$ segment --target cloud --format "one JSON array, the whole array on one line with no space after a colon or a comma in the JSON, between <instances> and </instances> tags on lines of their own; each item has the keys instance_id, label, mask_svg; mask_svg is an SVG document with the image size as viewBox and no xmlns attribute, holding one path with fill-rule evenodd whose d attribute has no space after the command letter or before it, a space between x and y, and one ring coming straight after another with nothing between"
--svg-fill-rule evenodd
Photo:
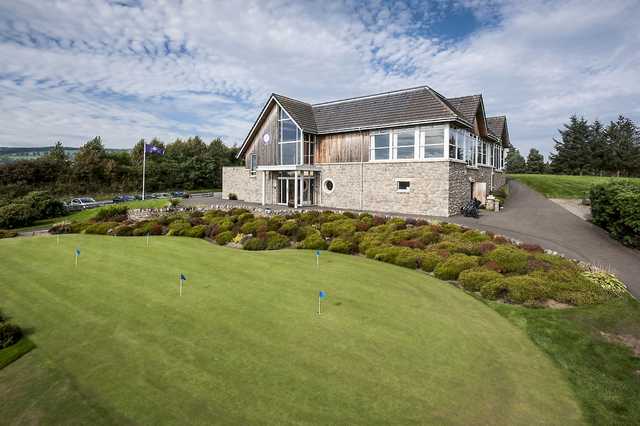
<instances>
[{"instance_id":1,"label":"cloud","mask_svg":"<svg viewBox=\"0 0 640 426\"><path fill-rule=\"evenodd\" d=\"M0 55L7 60L0 62L0 107L3 112L0 145L44 145L59 139L74 147L99 133L110 147L129 147L142 137L169 139L197 134L209 139L218 136L230 144L240 142L271 91L314 102L427 84L449 96L483 93L488 114L508 114L512 141L524 151L535 146L548 153L557 130L572 112L608 121L622 112L638 120L640 60L640 37L634 27L640 16L634 1L612 1L605 6L587 1L546 2L511 2L476 0L419 2L345 1L337 2L245 1L212 3L208 1L160 2L67 1L44 4L33 0L0 5ZM453 12L470 12L477 24L462 31L446 31Z\"/></svg>"}]
</instances>

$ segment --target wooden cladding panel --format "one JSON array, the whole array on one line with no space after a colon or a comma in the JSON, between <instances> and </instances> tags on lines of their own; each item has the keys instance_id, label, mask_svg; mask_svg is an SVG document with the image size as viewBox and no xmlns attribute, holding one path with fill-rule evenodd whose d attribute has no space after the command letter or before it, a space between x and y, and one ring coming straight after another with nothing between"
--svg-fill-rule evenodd
<instances>
[{"instance_id":1,"label":"wooden cladding panel","mask_svg":"<svg viewBox=\"0 0 640 426\"><path fill-rule=\"evenodd\" d=\"M277 164L276 159L277 159L278 121L277 107L274 105L265 117L260 127L256 133L246 153L245 162L246 167L250 169L250 161L252 152L257 154L257 164L261 166ZM265 143L262 136L269 133L269 142Z\"/></svg>"},{"instance_id":2,"label":"wooden cladding panel","mask_svg":"<svg viewBox=\"0 0 640 426\"><path fill-rule=\"evenodd\" d=\"M328 163L365 162L369 161L369 150L370 138L368 132L353 132L318 136L316 148L316 163Z\"/></svg>"}]
</instances>

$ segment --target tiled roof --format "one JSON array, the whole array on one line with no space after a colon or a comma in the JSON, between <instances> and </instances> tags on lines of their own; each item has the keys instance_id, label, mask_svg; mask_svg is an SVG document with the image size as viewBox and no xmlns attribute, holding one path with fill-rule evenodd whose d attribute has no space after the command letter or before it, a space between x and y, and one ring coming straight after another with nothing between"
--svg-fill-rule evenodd
<instances>
[{"instance_id":1,"label":"tiled roof","mask_svg":"<svg viewBox=\"0 0 640 426\"><path fill-rule=\"evenodd\" d=\"M305 131L313 133L317 132L316 124L314 116L314 112L310 104L277 94L272 95L288 113L295 122Z\"/></svg>"},{"instance_id":2,"label":"tiled roof","mask_svg":"<svg viewBox=\"0 0 640 426\"><path fill-rule=\"evenodd\" d=\"M487 117L486 122L487 120L487 126L490 132L497 137L501 139L506 121L506 116L497 116L495 117Z\"/></svg>"},{"instance_id":3,"label":"tiled roof","mask_svg":"<svg viewBox=\"0 0 640 426\"><path fill-rule=\"evenodd\" d=\"M471 95L462 97L450 98L446 99L465 117L465 119L471 123L473 123L475 119L477 111L481 101L481 95Z\"/></svg>"}]
</instances>

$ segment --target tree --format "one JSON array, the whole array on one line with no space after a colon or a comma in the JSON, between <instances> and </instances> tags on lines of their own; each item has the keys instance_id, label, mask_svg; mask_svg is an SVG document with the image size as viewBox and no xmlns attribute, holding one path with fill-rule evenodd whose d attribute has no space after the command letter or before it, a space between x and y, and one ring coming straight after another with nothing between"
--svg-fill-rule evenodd
<instances>
[{"instance_id":1,"label":"tree","mask_svg":"<svg viewBox=\"0 0 640 426\"><path fill-rule=\"evenodd\" d=\"M507 173L526 173L526 164L525 160L517 149L514 148L508 152L506 159L506 169Z\"/></svg>"},{"instance_id":2,"label":"tree","mask_svg":"<svg viewBox=\"0 0 640 426\"><path fill-rule=\"evenodd\" d=\"M45 157L51 160L56 161L65 161L69 160L64 150L63 144L59 141L58 141L53 148L49 151Z\"/></svg>"},{"instance_id":3,"label":"tree","mask_svg":"<svg viewBox=\"0 0 640 426\"><path fill-rule=\"evenodd\" d=\"M543 155L535 148L531 148L527 158L526 167L527 173L541 174L545 172L545 164Z\"/></svg>"},{"instance_id":4,"label":"tree","mask_svg":"<svg viewBox=\"0 0 640 426\"><path fill-rule=\"evenodd\" d=\"M588 123L583 117L577 118L577 115L571 115L569 123L564 125L565 130L559 130L560 136L559 140L554 138L556 153L550 155L552 169L555 173L570 174L581 174L588 172L591 154L588 141L590 131Z\"/></svg>"},{"instance_id":5,"label":"tree","mask_svg":"<svg viewBox=\"0 0 640 426\"><path fill-rule=\"evenodd\" d=\"M610 122L605 131L610 158L609 162L611 171L618 175L630 176L640 172L640 134L636 125L630 120L620 115L616 122Z\"/></svg>"},{"instance_id":6,"label":"tree","mask_svg":"<svg viewBox=\"0 0 640 426\"><path fill-rule=\"evenodd\" d=\"M603 175L606 171L610 169L611 161L611 152L609 148L603 126L597 119L590 127L589 132L590 160L590 172L595 175Z\"/></svg>"}]
</instances>

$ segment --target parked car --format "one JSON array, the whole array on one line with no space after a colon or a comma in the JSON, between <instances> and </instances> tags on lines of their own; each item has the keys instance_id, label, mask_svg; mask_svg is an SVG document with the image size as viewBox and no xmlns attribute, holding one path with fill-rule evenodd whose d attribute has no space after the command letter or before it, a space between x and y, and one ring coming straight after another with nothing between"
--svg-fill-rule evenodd
<instances>
[{"instance_id":1,"label":"parked car","mask_svg":"<svg viewBox=\"0 0 640 426\"><path fill-rule=\"evenodd\" d=\"M66 206L69 211L73 211L82 210L95 207L100 204L95 199L88 197L80 197L78 198L74 198L69 201Z\"/></svg>"},{"instance_id":2,"label":"parked car","mask_svg":"<svg viewBox=\"0 0 640 426\"><path fill-rule=\"evenodd\" d=\"M130 201L134 201L136 198L135 196L129 195L119 195L113 198L113 200L114 203L126 202Z\"/></svg>"},{"instance_id":3,"label":"parked car","mask_svg":"<svg viewBox=\"0 0 640 426\"><path fill-rule=\"evenodd\" d=\"M171 198L171 194L167 193L155 193L153 194L152 194L154 199L155 198L160 199Z\"/></svg>"},{"instance_id":4,"label":"parked car","mask_svg":"<svg viewBox=\"0 0 640 426\"><path fill-rule=\"evenodd\" d=\"M189 194L187 192L181 191L175 191L171 193L171 196L175 198L189 198Z\"/></svg>"}]
</instances>

